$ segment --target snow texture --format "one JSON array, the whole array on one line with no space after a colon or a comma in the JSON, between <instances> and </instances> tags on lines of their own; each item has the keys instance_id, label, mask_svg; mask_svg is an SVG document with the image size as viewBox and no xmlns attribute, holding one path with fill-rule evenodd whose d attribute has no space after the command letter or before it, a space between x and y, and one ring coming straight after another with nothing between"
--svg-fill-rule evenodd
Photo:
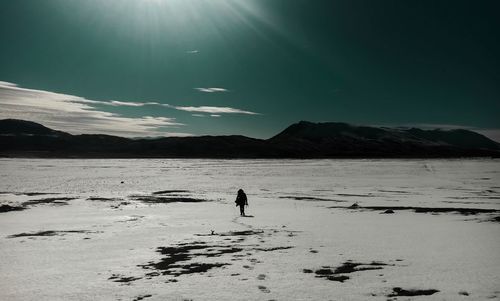
<instances>
[{"instance_id":1,"label":"snow texture","mask_svg":"<svg viewBox=\"0 0 500 301\"><path fill-rule=\"evenodd\" d=\"M108 160L73 160L1 159L0 167L0 300L428 300L500 300L500 160ZM240 217L234 199L239 188L243 188L249 197L248 217Z\"/></svg>"}]
</instances>

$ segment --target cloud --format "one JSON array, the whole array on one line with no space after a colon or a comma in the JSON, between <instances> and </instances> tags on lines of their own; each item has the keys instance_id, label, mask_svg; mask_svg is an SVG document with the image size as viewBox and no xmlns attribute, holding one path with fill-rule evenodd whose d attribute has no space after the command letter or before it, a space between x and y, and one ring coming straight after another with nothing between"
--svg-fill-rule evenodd
<instances>
[{"instance_id":1,"label":"cloud","mask_svg":"<svg viewBox=\"0 0 500 301\"><path fill-rule=\"evenodd\" d=\"M95 105L100 104L115 106L121 105L138 106L146 105L152 103L139 103L114 101L108 102L91 100L76 96L40 90L22 88L12 83L0 82L0 118L6 118L25 119L41 123L52 128L69 132L74 134L97 133L132 137L145 136L153 136L190 135L183 133L170 133L165 128L182 126L174 118L145 116L137 118L126 117L119 114L99 110Z\"/></svg>"},{"instance_id":2,"label":"cloud","mask_svg":"<svg viewBox=\"0 0 500 301\"><path fill-rule=\"evenodd\" d=\"M160 105L159 103L153 102L132 102L114 101L110 101L109 103L103 102L101 103L105 103L114 106L126 106L139 107L147 105Z\"/></svg>"},{"instance_id":3,"label":"cloud","mask_svg":"<svg viewBox=\"0 0 500 301\"><path fill-rule=\"evenodd\" d=\"M220 114L235 114L258 115L262 115L259 113L253 112L230 107L206 106L178 106L167 104L155 102L128 102L112 100L113 101L102 101L90 100L74 96L71 96L79 99L76 102L90 104L95 104L113 106L127 106L131 107L156 106L160 106L172 109L189 112L201 113L205 113L210 114L211 117L220 117ZM192 116L198 117L202 117L201 114L192 114ZM215 89L226 90L221 88L209 88L211 89Z\"/></svg>"},{"instance_id":4,"label":"cloud","mask_svg":"<svg viewBox=\"0 0 500 301\"><path fill-rule=\"evenodd\" d=\"M90 100L82 98L77 102L92 104L99 104L113 106L125 106L136 107L140 107L148 105L159 105L161 106L164 105L157 102L134 102L114 101L116 100L108 101L102 101Z\"/></svg>"},{"instance_id":5,"label":"cloud","mask_svg":"<svg viewBox=\"0 0 500 301\"><path fill-rule=\"evenodd\" d=\"M220 114L234 114L259 115L259 113L228 107L206 106L178 106L156 102L134 102L113 100L109 101L92 100L81 97L41 90L23 88L11 83L0 81L0 118L12 118L29 120L41 123L52 128L76 134L89 133L98 133L132 137L145 136L185 136L190 134L169 131L165 128L182 126L183 124L176 122L175 118L145 116L136 118L123 116L119 114L108 112L101 106L110 106L117 107L122 106L133 107L156 106L193 113L196 118L208 113L212 117L220 117Z\"/></svg>"},{"instance_id":6,"label":"cloud","mask_svg":"<svg viewBox=\"0 0 500 301\"><path fill-rule=\"evenodd\" d=\"M217 114L238 114L257 115L261 115L258 113L252 112L229 107L225 107L205 106L174 106L175 109L183 111L200 113Z\"/></svg>"},{"instance_id":7,"label":"cloud","mask_svg":"<svg viewBox=\"0 0 500 301\"><path fill-rule=\"evenodd\" d=\"M500 143L500 129L481 129L477 130L473 130L495 141Z\"/></svg>"},{"instance_id":8,"label":"cloud","mask_svg":"<svg viewBox=\"0 0 500 301\"><path fill-rule=\"evenodd\" d=\"M199 53L199 50L195 50L197 49L193 50L186 51L186 53L191 54L195 54Z\"/></svg>"},{"instance_id":9,"label":"cloud","mask_svg":"<svg viewBox=\"0 0 500 301\"><path fill-rule=\"evenodd\" d=\"M203 114L191 114L192 116L197 117L207 117Z\"/></svg>"},{"instance_id":10,"label":"cloud","mask_svg":"<svg viewBox=\"0 0 500 301\"><path fill-rule=\"evenodd\" d=\"M228 92L230 91L224 88L213 87L209 88L193 88L201 92L209 93L224 92Z\"/></svg>"}]
</instances>

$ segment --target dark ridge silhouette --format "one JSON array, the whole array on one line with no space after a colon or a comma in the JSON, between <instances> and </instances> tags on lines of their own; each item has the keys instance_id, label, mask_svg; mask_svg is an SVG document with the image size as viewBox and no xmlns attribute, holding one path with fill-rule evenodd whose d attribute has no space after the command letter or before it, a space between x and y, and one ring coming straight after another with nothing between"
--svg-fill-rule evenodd
<instances>
[{"instance_id":1,"label":"dark ridge silhouette","mask_svg":"<svg viewBox=\"0 0 500 301\"><path fill-rule=\"evenodd\" d=\"M314 157L440 157L497 156L500 150L499 144L477 133L466 130L434 130L382 128L363 126L355 126L344 123L315 123L302 121L289 127L269 140L275 147L286 153L294 153L299 156L304 153L310 153Z\"/></svg>"},{"instance_id":2,"label":"dark ridge silhouette","mask_svg":"<svg viewBox=\"0 0 500 301\"><path fill-rule=\"evenodd\" d=\"M280 158L446 158L469 157L500 157L500 145L484 136L468 130L435 130L383 128L364 126L356 126L344 123L315 123L304 121L294 124L270 139L256 139L238 135L226 136L173 137L151 139L132 139L107 135L73 135L60 131L53 130L37 123L22 120L6 119L0 121L0 156L7 157L100 158Z\"/></svg>"},{"instance_id":3,"label":"dark ridge silhouette","mask_svg":"<svg viewBox=\"0 0 500 301\"><path fill-rule=\"evenodd\" d=\"M0 135L41 135L46 136L69 135L63 132L53 130L42 125L34 122L22 120L12 119L4 119L0 121Z\"/></svg>"}]
</instances>

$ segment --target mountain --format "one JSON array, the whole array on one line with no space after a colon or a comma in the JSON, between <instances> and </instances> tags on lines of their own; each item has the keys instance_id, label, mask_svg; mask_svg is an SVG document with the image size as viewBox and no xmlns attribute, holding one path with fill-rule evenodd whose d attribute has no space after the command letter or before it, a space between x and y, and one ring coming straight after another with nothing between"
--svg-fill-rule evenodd
<instances>
[{"instance_id":1,"label":"mountain","mask_svg":"<svg viewBox=\"0 0 500 301\"><path fill-rule=\"evenodd\" d=\"M8 119L0 121L0 157L51 157L106 158L421 158L444 157L500 157L500 145L480 134L466 130L424 130L415 128L405 129L356 126L344 123L315 123L304 121L294 124L275 136L267 140L250 138L236 135L230 136L171 137L152 139L134 139L105 135L72 135L64 132L53 130L37 123L21 120Z\"/></svg>"},{"instance_id":2,"label":"mountain","mask_svg":"<svg viewBox=\"0 0 500 301\"><path fill-rule=\"evenodd\" d=\"M424 130L415 128L407 129L371 127L365 126L356 126L345 123L328 122L324 123L315 123L302 121L289 127L269 140L275 146L288 152L294 152L298 157L302 153L311 153L315 157L444 157L497 156L500 149L500 144L484 136L474 132L460 129L456 130Z\"/></svg>"},{"instance_id":3,"label":"mountain","mask_svg":"<svg viewBox=\"0 0 500 301\"><path fill-rule=\"evenodd\" d=\"M0 121L0 135L41 135L45 136L58 135L68 135L65 133L53 130L42 125L34 122L21 120L11 119L4 119Z\"/></svg>"}]
</instances>

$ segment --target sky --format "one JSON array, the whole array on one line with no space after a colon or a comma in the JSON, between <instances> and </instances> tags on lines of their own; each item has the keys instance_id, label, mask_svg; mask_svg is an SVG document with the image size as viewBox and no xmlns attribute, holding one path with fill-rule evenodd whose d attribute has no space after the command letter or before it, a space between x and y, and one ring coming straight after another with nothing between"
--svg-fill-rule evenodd
<instances>
[{"instance_id":1,"label":"sky","mask_svg":"<svg viewBox=\"0 0 500 301\"><path fill-rule=\"evenodd\" d=\"M303 120L318 122L345 122L361 125L472 129L500 141L500 1L382 0L87 0L3 0L0 7L0 118L15 118L36 121L52 128L73 133L96 133L135 137L207 135L244 135L257 138L269 138L293 123Z\"/></svg>"}]
</instances>

